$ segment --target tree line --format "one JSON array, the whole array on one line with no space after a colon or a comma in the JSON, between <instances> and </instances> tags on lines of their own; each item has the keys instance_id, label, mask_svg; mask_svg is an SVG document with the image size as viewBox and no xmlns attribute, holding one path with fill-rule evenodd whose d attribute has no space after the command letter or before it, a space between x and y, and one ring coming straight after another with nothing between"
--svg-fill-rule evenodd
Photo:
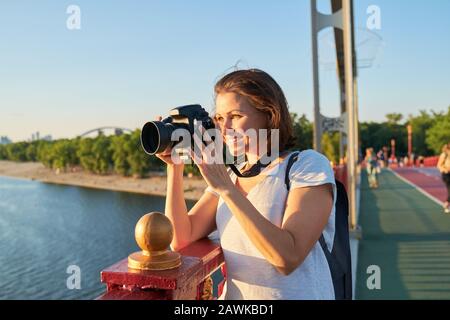
<instances>
[{"instance_id":1,"label":"tree line","mask_svg":"<svg viewBox=\"0 0 450 320\"><path fill-rule=\"evenodd\" d=\"M0 146L0 159L15 161L37 161L42 163L45 167L53 169L68 170L75 167L80 167L89 172L97 174L105 174L114 173L126 176L144 177L149 171L162 169L163 164L158 158L147 155L142 149L140 143L140 130L136 130L131 134L125 134L113 136L100 135L95 138L62 139L49 142L40 140L31 142L19 142Z\"/></svg>"},{"instance_id":2,"label":"tree line","mask_svg":"<svg viewBox=\"0 0 450 320\"><path fill-rule=\"evenodd\" d=\"M408 124L412 129L412 151L415 156L422 156L426 157L440 154L444 144L450 142L450 105L445 112L440 112L420 110L418 115L414 115L410 114L406 117L399 113L390 113L385 116L386 120L381 122L359 122L360 157L364 157L365 150L372 147L376 152L386 146L391 152L391 140L395 140L395 153L397 157L403 157L408 155ZM301 150L307 149L312 147L313 132L313 123L309 121L304 115L298 119L297 114L291 114L294 122L294 131L298 141L294 149ZM322 151L327 157L331 161L336 164L340 162L339 148L340 142L340 135L337 131L330 133L324 133L322 137Z\"/></svg>"},{"instance_id":3,"label":"tree line","mask_svg":"<svg viewBox=\"0 0 450 320\"><path fill-rule=\"evenodd\" d=\"M125 176L143 177L152 171L163 171L165 167L163 162L156 157L146 154L141 147L140 138L141 131L137 129L133 133L114 136L99 135L95 138L86 138L64 139L53 141L18 142L0 146L0 160L23 161L37 161L52 169L69 170L76 167L80 167L89 172L97 174L108 174L113 173ZM447 112L428 112L423 110L416 116L409 115L407 119L403 121L403 115L396 113L386 115L386 122L362 122L359 127L360 145L361 154L366 148L373 147L376 151L385 146L390 147L390 140L396 139L396 156L405 156L407 153L408 141L407 125L411 125L413 129L412 139L413 143L413 151L416 155L429 156L439 154L441 149L442 145L450 141L450 106ZM294 135L298 138L293 150L299 150L311 149L313 141L313 125L305 115L299 116L294 113L290 113L294 126ZM333 163L339 163L339 145L340 133L324 133L322 139L323 152ZM185 173L199 174L198 169L193 165L185 165Z\"/></svg>"},{"instance_id":4,"label":"tree line","mask_svg":"<svg viewBox=\"0 0 450 320\"><path fill-rule=\"evenodd\" d=\"M381 123L367 122L360 124L360 136L361 150L363 151L367 148L372 147L378 152L384 145L390 149L390 140L395 139L395 155L402 157L407 156L408 152L408 133L407 126L411 124L412 132L412 151L415 156L422 156L426 157L440 154L444 144L450 142L450 105L446 112L440 112L421 110L417 116L411 115L405 118L401 113L392 113L386 115L386 121Z\"/></svg>"}]
</instances>

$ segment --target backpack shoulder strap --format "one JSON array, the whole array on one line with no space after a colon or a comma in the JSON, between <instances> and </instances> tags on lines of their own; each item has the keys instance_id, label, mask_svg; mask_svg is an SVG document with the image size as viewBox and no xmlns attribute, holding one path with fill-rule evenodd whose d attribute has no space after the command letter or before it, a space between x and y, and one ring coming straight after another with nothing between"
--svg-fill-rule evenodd
<instances>
[{"instance_id":1,"label":"backpack shoulder strap","mask_svg":"<svg viewBox=\"0 0 450 320\"><path fill-rule=\"evenodd\" d=\"M331 257L331 252L329 250L324 238L323 233L322 233L319 239L319 242L324 253L327 259L327 261L330 261Z\"/></svg>"},{"instance_id":2,"label":"backpack shoulder strap","mask_svg":"<svg viewBox=\"0 0 450 320\"><path fill-rule=\"evenodd\" d=\"M285 176L285 184L288 191L290 190L290 182L289 173L292 166L297 160L300 153L301 152L296 152L291 155L290 155L286 169Z\"/></svg>"},{"instance_id":3,"label":"backpack shoulder strap","mask_svg":"<svg viewBox=\"0 0 450 320\"><path fill-rule=\"evenodd\" d=\"M300 152L296 152L291 155L290 156L286 169L285 176L285 184L288 191L290 190L290 180L289 176L290 170L292 166L298 159ZM319 242L327 258L328 261L331 255L324 238L323 233L322 233L320 237Z\"/></svg>"}]
</instances>

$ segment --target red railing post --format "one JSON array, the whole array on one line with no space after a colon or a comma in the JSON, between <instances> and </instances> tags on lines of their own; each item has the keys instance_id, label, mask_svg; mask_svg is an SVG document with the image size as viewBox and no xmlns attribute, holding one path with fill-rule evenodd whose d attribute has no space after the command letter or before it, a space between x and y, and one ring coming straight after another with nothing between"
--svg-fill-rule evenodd
<instances>
[{"instance_id":1,"label":"red railing post","mask_svg":"<svg viewBox=\"0 0 450 320\"><path fill-rule=\"evenodd\" d=\"M124 259L101 272L101 281L106 284L106 292L96 299L103 300L192 300L213 299L210 275L224 265L224 260L222 250L219 244L209 239L202 239L178 251L181 255L182 262L180 267L174 269L153 271L132 269L128 267L128 260ZM219 289L219 297L221 292Z\"/></svg>"}]
</instances>

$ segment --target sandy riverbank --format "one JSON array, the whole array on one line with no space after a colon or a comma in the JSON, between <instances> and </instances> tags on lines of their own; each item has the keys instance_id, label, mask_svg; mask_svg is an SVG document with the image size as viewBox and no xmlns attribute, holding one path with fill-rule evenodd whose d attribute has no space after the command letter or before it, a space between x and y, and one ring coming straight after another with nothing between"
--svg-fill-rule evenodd
<instances>
[{"instance_id":1,"label":"sandy riverbank","mask_svg":"<svg viewBox=\"0 0 450 320\"><path fill-rule=\"evenodd\" d=\"M148 178L140 179L115 175L110 175L104 176L87 173L80 170L73 172L64 172L58 173L54 170L46 168L40 163L32 162L22 162L0 161L0 176L5 176L29 179L50 183L72 185L94 188L129 192L152 195L166 196L166 177L154 175ZM202 178L194 177L192 178L185 178L184 182L185 198L191 200L198 200L201 196L207 185Z\"/></svg>"}]
</instances>

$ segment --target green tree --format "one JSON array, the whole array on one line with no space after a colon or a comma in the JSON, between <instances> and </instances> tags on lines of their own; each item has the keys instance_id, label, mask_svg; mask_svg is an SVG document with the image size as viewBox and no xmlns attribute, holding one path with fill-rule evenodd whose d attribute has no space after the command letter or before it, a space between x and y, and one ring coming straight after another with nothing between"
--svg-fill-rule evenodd
<instances>
[{"instance_id":1,"label":"green tree","mask_svg":"<svg viewBox=\"0 0 450 320\"><path fill-rule=\"evenodd\" d=\"M77 154L77 140L69 140L65 139L63 140L59 140L52 145L51 151L53 160L52 165L52 169L60 169L65 170L78 164L79 160Z\"/></svg>"},{"instance_id":2,"label":"green tree","mask_svg":"<svg viewBox=\"0 0 450 320\"><path fill-rule=\"evenodd\" d=\"M368 148L372 147L377 151L383 146L389 146L389 139L391 135L389 130L385 128L383 130L383 125L379 123L371 122L361 122L360 125L360 135L359 135L361 142L363 152Z\"/></svg>"},{"instance_id":3,"label":"green tree","mask_svg":"<svg viewBox=\"0 0 450 320\"><path fill-rule=\"evenodd\" d=\"M339 132L335 132L331 133L325 132L322 136L322 141L321 139L322 147L322 152L331 162L332 160L334 164L339 164L339 152L340 140L340 136Z\"/></svg>"},{"instance_id":4,"label":"green tree","mask_svg":"<svg viewBox=\"0 0 450 320\"><path fill-rule=\"evenodd\" d=\"M148 170L149 170L151 161L151 157L144 152L141 145L140 138L141 130L136 130L131 134L130 138L125 144L125 148L127 155L127 161L130 167L130 174L136 177L144 177Z\"/></svg>"},{"instance_id":5,"label":"green tree","mask_svg":"<svg viewBox=\"0 0 450 320\"><path fill-rule=\"evenodd\" d=\"M96 160L93 151L94 140L91 138L84 138L80 140L78 145L78 149L76 153L79 159L81 167L86 170L90 172L95 172L96 165L95 162Z\"/></svg>"},{"instance_id":6,"label":"green tree","mask_svg":"<svg viewBox=\"0 0 450 320\"><path fill-rule=\"evenodd\" d=\"M435 121L436 115L431 113L431 115L424 110L420 110L420 114L417 116L409 115L408 124L412 125L412 141L413 151L416 155L429 156L434 154L434 152L428 145L426 141L426 134L428 130L432 127Z\"/></svg>"},{"instance_id":7,"label":"green tree","mask_svg":"<svg viewBox=\"0 0 450 320\"><path fill-rule=\"evenodd\" d=\"M130 137L129 133L116 136L112 137L111 142L111 146L110 146L112 154L112 158L114 165L114 171L118 174L125 176L129 175L130 166L127 160L128 154L127 155L126 145Z\"/></svg>"},{"instance_id":8,"label":"green tree","mask_svg":"<svg viewBox=\"0 0 450 320\"><path fill-rule=\"evenodd\" d=\"M53 166L53 161L54 159L52 151L52 146L54 142L40 141L37 144L37 160L42 163L45 167L50 168L54 167Z\"/></svg>"},{"instance_id":9,"label":"green tree","mask_svg":"<svg viewBox=\"0 0 450 320\"><path fill-rule=\"evenodd\" d=\"M112 166L113 161L112 160L112 152L110 146L111 142L109 138L103 135L99 135L94 141L92 149L95 159L94 171L99 174L105 174L109 172L110 166Z\"/></svg>"},{"instance_id":10,"label":"green tree","mask_svg":"<svg viewBox=\"0 0 450 320\"><path fill-rule=\"evenodd\" d=\"M377 123L373 122L361 122L360 125L360 135L361 145L363 153L368 148L374 148L375 152L379 150L384 146L390 148L391 144L391 140L394 139L396 143L396 156L403 156L407 154L407 135L406 126L398 124L391 122Z\"/></svg>"},{"instance_id":11,"label":"green tree","mask_svg":"<svg viewBox=\"0 0 450 320\"><path fill-rule=\"evenodd\" d=\"M37 142L31 142L26 149L26 155L27 161L33 161L33 162L37 161Z\"/></svg>"},{"instance_id":12,"label":"green tree","mask_svg":"<svg viewBox=\"0 0 450 320\"><path fill-rule=\"evenodd\" d=\"M13 143L6 145L6 150L7 158L12 161L16 161L18 162L23 161L27 161L27 156L26 151L29 144L30 143L24 142L19 142L17 143Z\"/></svg>"},{"instance_id":13,"label":"green tree","mask_svg":"<svg viewBox=\"0 0 450 320\"><path fill-rule=\"evenodd\" d=\"M397 124L403 119L403 115L398 113L391 113L386 115L387 122L390 124Z\"/></svg>"},{"instance_id":14,"label":"green tree","mask_svg":"<svg viewBox=\"0 0 450 320\"><path fill-rule=\"evenodd\" d=\"M426 134L426 142L429 148L434 151L435 154L440 154L443 145L450 142L450 105L446 114L438 113L440 114L434 114L436 119L431 127Z\"/></svg>"},{"instance_id":15,"label":"green tree","mask_svg":"<svg viewBox=\"0 0 450 320\"><path fill-rule=\"evenodd\" d=\"M0 160L7 160L7 158L6 145L1 145L0 143Z\"/></svg>"},{"instance_id":16,"label":"green tree","mask_svg":"<svg viewBox=\"0 0 450 320\"><path fill-rule=\"evenodd\" d=\"M298 150L302 150L311 149L313 146L313 124L308 120L304 114L300 117L295 113L291 113L291 118L293 125L293 133L296 138L296 145L291 149Z\"/></svg>"}]
</instances>

